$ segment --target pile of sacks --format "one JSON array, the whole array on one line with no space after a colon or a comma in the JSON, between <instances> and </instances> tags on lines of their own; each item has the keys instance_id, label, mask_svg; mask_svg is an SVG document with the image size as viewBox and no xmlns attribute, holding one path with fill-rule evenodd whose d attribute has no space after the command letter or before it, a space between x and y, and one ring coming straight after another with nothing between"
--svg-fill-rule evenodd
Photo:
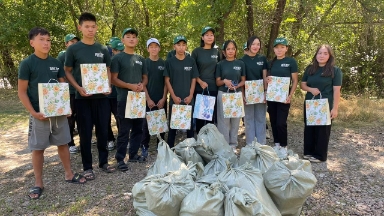
<instances>
[{"instance_id":1,"label":"pile of sacks","mask_svg":"<svg viewBox=\"0 0 384 216\"><path fill-rule=\"evenodd\" d=\"M196 139L188 138L171 149L163 139L158 146L158 155L154 164L150 167L146 178L135 184L132 190L134 200L133 204L137 215L142 216L227 216L278 215L300 215L301 209L306 199L312 192L317 180L312 173L310 161L301 160L291 151L286 154L281 154L269 146L261 145L255 141L242 149L239 159L214 125L208 124L201 129Z\"/></svg>"}]
</instances>

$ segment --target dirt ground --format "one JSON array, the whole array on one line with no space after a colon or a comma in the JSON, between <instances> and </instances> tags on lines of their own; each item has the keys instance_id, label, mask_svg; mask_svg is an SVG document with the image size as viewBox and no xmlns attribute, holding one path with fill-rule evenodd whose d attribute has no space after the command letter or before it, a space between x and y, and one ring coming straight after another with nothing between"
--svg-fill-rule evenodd
<instances>
[{"instance_id":1,"label":"dirt ground","mask_svg":"<svg viewBox=\"0 0 384 216\"><path fill-rule=\"evenodd\" d=\"M27 196L28 189L34 184L34 179L30 153L27 147L27 128L25 122L21 122L4 131L0 131L0 158L1 162L0 191L0 215L135 215L132 203L131 190L134 184L145 177L149 165L156 160L156 140L153 136L151 140L150 155L146 164L129 164L131 170L125 173L117 171L108 175L97 168L97 150L95 145L93 149L93 160L96 179L83 185L70 184L65 182L62 168L54 146L47 149L45 155L44 176L45 190L40 200L30 200ZM382 126L368 126L345 128L335 125L332 130L329 151L329 158L327 162L312 165L313 171L318 181L313 193L307 200L303 208L302 215L384 215L384 150L384 130ZM303 136L303 124L289 122L289 148L302 156ZM82 167L80 154L71 155L72 166L74 171L81 172ZM243 126L239 132L240 146L244 144ZM115 165L114 155L115 151L111 151L109 157L110 163ZM185 138L185 134L179 134L177 138L181 141ZM78 145L78 136L75 141Z\"/></svg>"}]
</instances>

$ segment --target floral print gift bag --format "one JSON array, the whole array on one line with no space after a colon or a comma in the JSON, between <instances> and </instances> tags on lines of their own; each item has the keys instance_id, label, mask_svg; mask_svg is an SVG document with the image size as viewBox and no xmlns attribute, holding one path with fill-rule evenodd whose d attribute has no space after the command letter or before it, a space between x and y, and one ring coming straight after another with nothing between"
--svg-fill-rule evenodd
<instances>
[{"instance_id":1,"label":"floral print gift bag","mask_svg":"<svg viewBox=\"0 0 384 216\"><path fill-rule=\"evenodd\" d=\"M170 128L173 129L184 129L188 130L191 128L191 124L192 106L190 105L181 105L173 104L172 107L171 115Z\"/></svg>"},{"instance_id":2,"label":"floral print gift bag","mask_svg":"<svg viewBox=\"0 0 384 216\"><path fill-rule=\"evenodd\" d=\"M39 83L38 86L39 102L39 106L40 112L44 114L44 117L50 117L67 115L71 114L70 101L69 87L68 83L60 83L56 80L52 79L47 83ZM52 80L56 81L58 83L48 83Z\"/></svg>"},{"instance_id":3,"label":"floral print gift bag","mask_svg":"<svg viewBox=\"0 0 384 216\"><path fill-rule=\"evenodd\" d=\"M306 115L306 123L309 127L310 126L331 125L330 111L328 99L327 98L323 99L322 98L321 93L320 95L320 99L314 99L315 95L311 100L307 100L305 101Z\"/></svg>"},{"instance_id":4,"label":"floral print gift bag","mask_svg":"<svg viewBox=\"0 0 384 216\"><path fill-rule=\"evenodd\" d=\"M146 118L148 125L149 134L152 135L156 135L162 133L168 132L168 127L166 114L164 109L160 109L158 110L146 112Z\"/></svg>"},{"instance_id":5,"label":"floral print gift bag","mask_svg":"<svg viewBox=\"0 0 384 216\"><path fill-rule=\"evenodd\" d=\"M82 82L82 86L85 90L87 94L94 94L107 93L110 91L109 84L108 75L106 65L105 63L101 63L99 64L80 64Z\"/></svg>"},{"instance_id":6,"label":"floral print gift bag","mask_svg":"<svg viewBox=\"0 0 384 216\"><path fill-rule=\"evenodd\" d=\"M245 92L246 102L247 104L251 104L264 103L265 98L264 91L264 83L263 79L259 79L261 80L256 80L246 81L245 84Z\"/></svg>"},{"instance_id":7,"label":"floral print gift bag","mask_svg":"<svg viewBox=\"0 0 384 216\"><path fill-rule=\"evenodd\" d=\"M146 108L146 101L145 92L138 92L128 91L127 99L126 103L125 118L135 119L136 118L145 118Z\"/></svg>"},{"instance_id":8,"label":"floral print gift bag","mask_svg":"<svg viewBox=\"0 0 384 216\"><path fill-rule=\"evenodd\" d=\"M266 99L268 101L273 101L278 102L285 103L287 99L289 91L290 79L289 77L281 77L271 76L272 80L272 82L268 84Z\"/></svg>"},{"instance_id":9,"label":"floral print gift bag","mask_svg":"<svg viewBox=\"0 0 384 216\"><path fill-rule=\"evenodd\" d=\"M244 108L242 92L237 92L233 93L223 93L222 96L223 110L224 114L224 118L237 118L244 117L245 111L244 113Z\"/></svg>"},{"instance_id":10,"label":"floral print gift bag","mask_svg":"<svg viewBox=\"0 0 384 216\"><path fill-rule=\"evenodd\" d=\"M209 96L209 92L208 90L208 95L204 95L204 89L202 94L198 94L196 95L195 106L193 114L193 118L197 118L198 119L212 121L214 109L216 98L212 96Z\"/></svg>"}]
</instances>

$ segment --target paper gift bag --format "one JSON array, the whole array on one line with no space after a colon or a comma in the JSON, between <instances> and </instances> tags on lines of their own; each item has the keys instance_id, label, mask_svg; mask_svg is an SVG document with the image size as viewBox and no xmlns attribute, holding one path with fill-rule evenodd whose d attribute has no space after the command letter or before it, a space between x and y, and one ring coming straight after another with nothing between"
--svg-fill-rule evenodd
<instances>
[{"instance_id":1,"label":"paper gift bag","mask_svg":"<svg viewBox=\"0 0 384 216\"><path fill-rule=\"evenodd\" d=\"M104 63L100 64L80 64L82 83L82 87L85 89L87 94L94 94L107 93L110 91L107 70L106 65L107 64Z\"/></svg>"},{"instance_id":2,"label":"paper gift bag","mask_svg":"<svg viewBox=\"0 0 384 216\"><path fill-rule=\"evenodd\" d=\"M44 114L45 117L50 117L67 115L71 114L70 101L69 87L68 83L39 83L38 86L39 102L39 106L40 112Z\"/></svg>"},{"instance_id":3,"label":"paper gift bag","mask_svg":"<svg viewBox=\"0 0 384 216\"><path fill-rule=\"evenodd\" d=\"M242 93L240 92L236 92L234 93L223 93L222 96L223 110L224 114L224 118L237 118L244 117L244 107Z\"/></svg>"},{"instance_id":4,"label":"paper gift bag","mask_svg":"<svg viewBox=\"0 0 384 216\"><path fill-rule=\"evenodd\" d=\"M268 84L266 99L266 100L271 101L285 103L288 97L289 92L290 78L288 77L281 77L271 76L272 80L273 81Z\"/></svg>"},{"instance_id":5,"label":"paper gift bag","mask_svg":"<svg viewBox=\"0 0 384 216\"><path fill-rule=\"evenodd\" d=\"M145 118L146 108L146 101L145 92L138 92L128 91L127 99L126 104L125 114L125 118L135 119L136 118Z\"/></svg>"},{"instance_id":6,"label":"paper gift bag","mask_svg":"<svg viewBox=\"0 0 384 216\"><path fill-rule=\"evenodd\" d=\"M197 118L198 119L212 121L214 109L216 98L212 96L209 96L209 92L208 91L208 95L202 95L204 94L204 90L203 89L203 94L198 94L196 95L194 112L193 113L193 118Z\"/></svg>"},{"instance_id":7,"label":"paper gift bag","mask_svg":"<svg viewBox=\"0 0 384 216\"><path fill-rule=\"evenodd\" d=\"M330 111L328 99L322 99L322 97L320 94L320 99L316 99L312 98L312 100L307 100L305 101L306 111L306 120L307 126L331 125Z\"/></svg>"},{"instance_id":8,"label":"paper gift bag","mask_svg":"<svg viewBox=\"0 0 384 216\"><path fill-rule=\"evenodd\" d=\"M245 83L245 92L246 102L247 104L251 104L264 103L265 96L264 91L264 82L261 78L261 80L257 80L247 81Z\"/></svg>"},{"instance_id":9,"label":"paper gift bag","mask_svg":"<svg viewBox=\"0 0 384 216\"><path fill-rule=\"evenodd\" d=\"M149 133L150 135L154 135L166 132L168 131L167 117L166 116L165 111L164 109L160 109L154 111L146 112L146 118L148 126Z\"/></svg>"},{"instance_id":10,"label":"paper gift bag","mask_svg":"<svg viewBox=\"0 0 384 216\"><path fill-rule=\"evenodd\" d=\"M179 105L173 104L172 107L171 119L170 124L170 128L173 129L185 129L189 130L191 127L191 122L192 106L190 105Z\"/></svg>"}]
</instances>

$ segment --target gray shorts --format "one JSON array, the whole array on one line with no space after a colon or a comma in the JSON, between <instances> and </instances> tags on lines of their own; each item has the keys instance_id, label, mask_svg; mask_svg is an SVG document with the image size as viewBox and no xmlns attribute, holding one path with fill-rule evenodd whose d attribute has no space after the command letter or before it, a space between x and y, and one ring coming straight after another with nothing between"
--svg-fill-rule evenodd
<instances>
[{"instance_id":1,"label":"gray shorts","mask_svg":"<svg viewBox=\"0 0 384 216\"><path fill-rule=\"evenodd\" d=\"M44 150L51 145L55 146L66 145L71 141L67 117L65 116L52 117L47 120L42 121L37 119L30 115L29 124L28 142L28 146L31 151L36 150Z\"/></svg>"}]
</instances>

